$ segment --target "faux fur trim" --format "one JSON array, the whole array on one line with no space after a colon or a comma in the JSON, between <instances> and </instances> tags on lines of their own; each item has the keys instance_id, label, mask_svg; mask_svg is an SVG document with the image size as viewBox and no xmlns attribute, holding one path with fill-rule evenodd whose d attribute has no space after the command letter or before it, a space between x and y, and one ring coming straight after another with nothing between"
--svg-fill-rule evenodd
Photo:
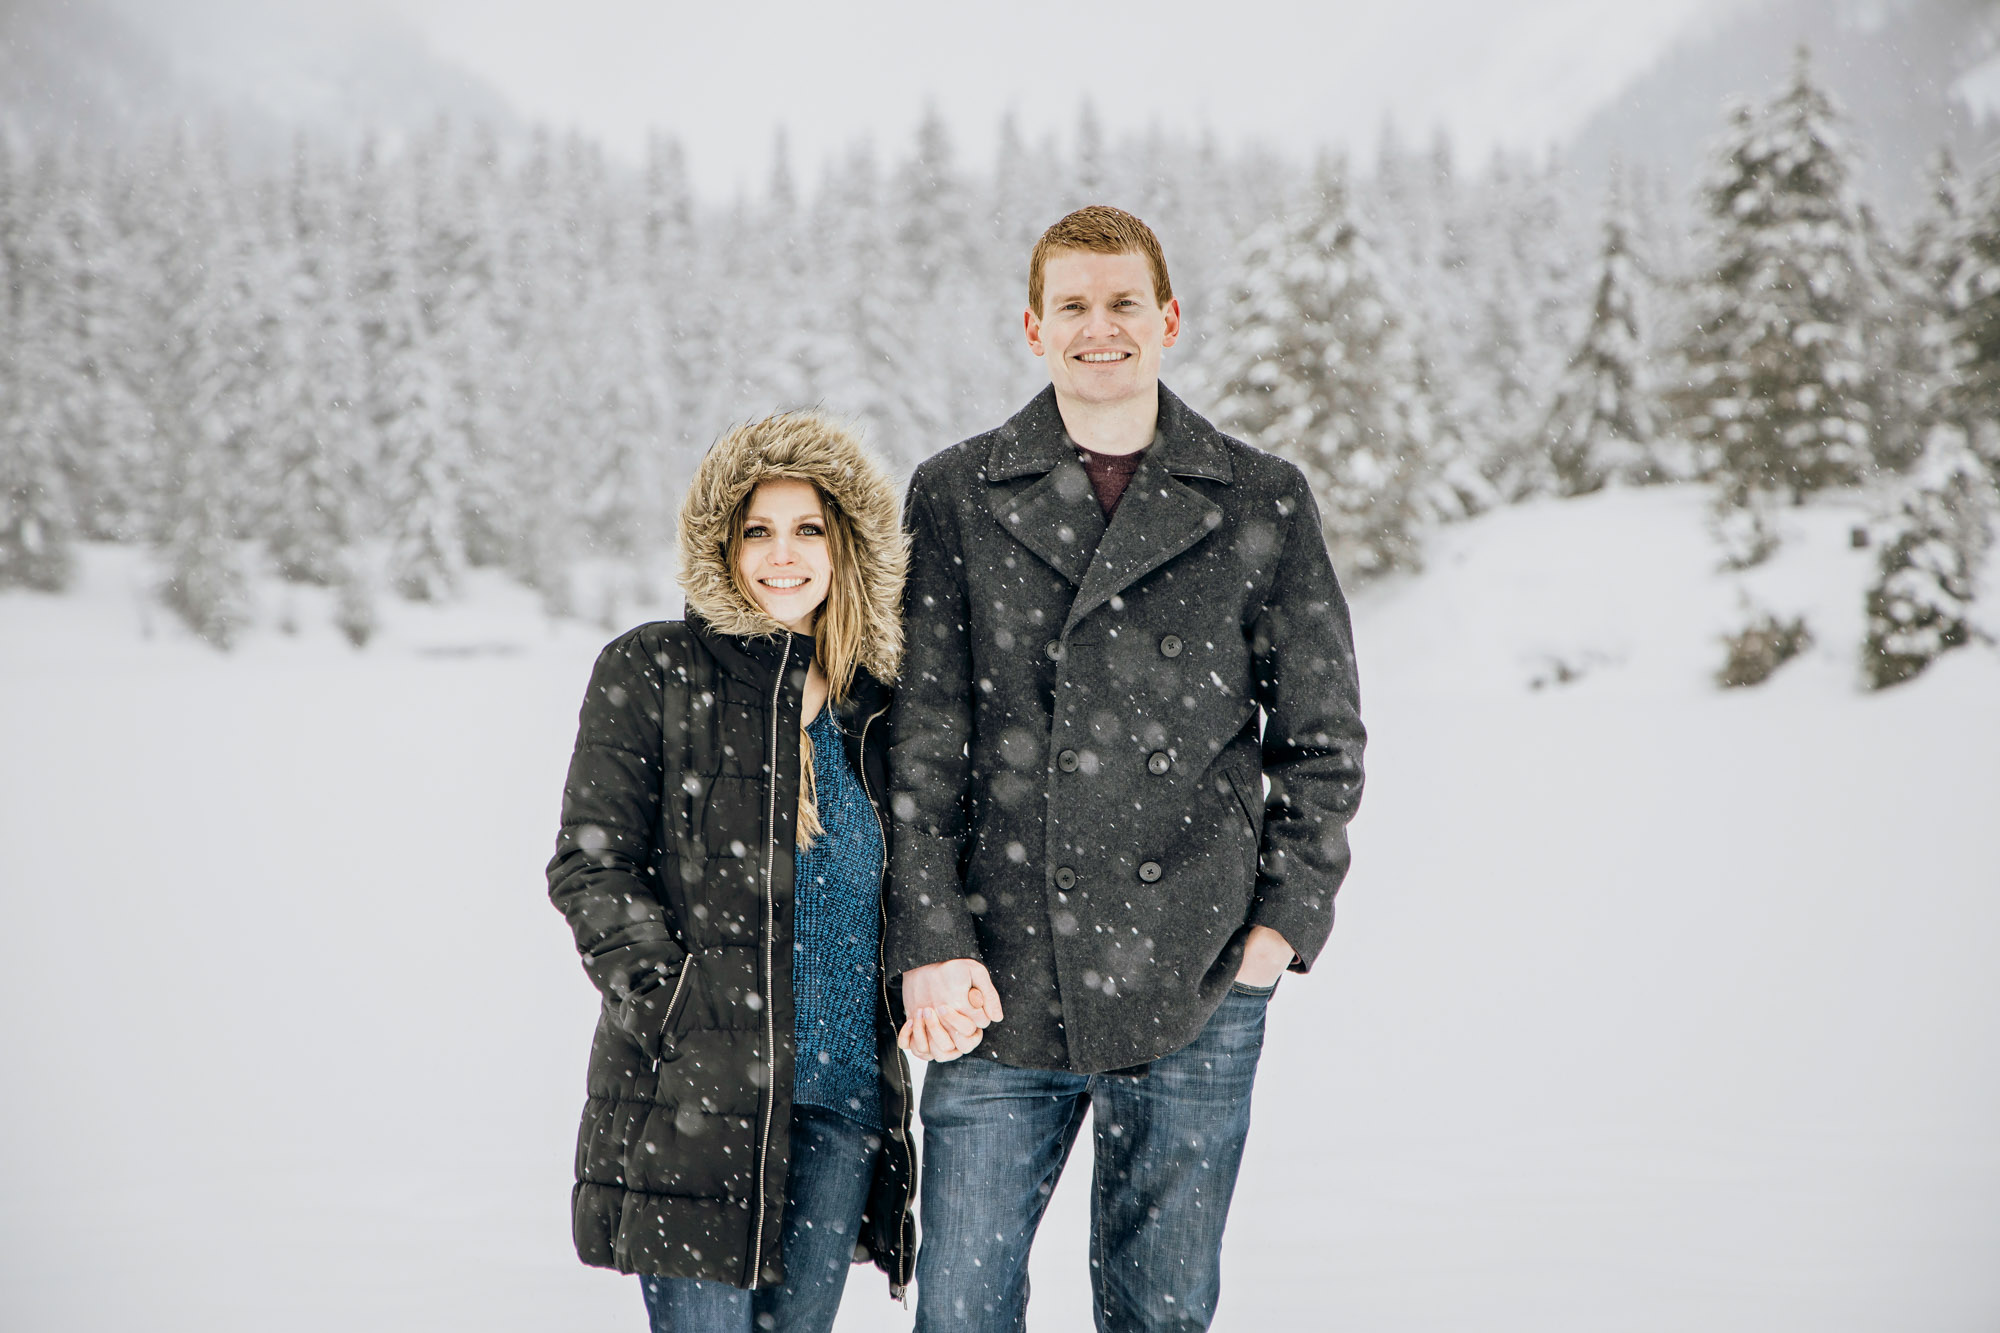
<instances>
[{"instance_id":1,"label":"faux fur trim","mask_svg":"<svg viewBox=\"0 0 2000 1333\"><path fill-rule=\"evenodd\" d=\"M784 628L738 592L724 559L727 525L739 502L759 484L774 479L799 479L813 484L852 520L865 599L862 667L885 684L897 678L902 656L901 598L907 569L908 541L902 529L897 489L881 464L853 433L818 413L783 413L732 429L714 443L695 470L679 512L679 578L689 608L718 632L744 636L777 635Z\"/></svg>"}]
</instances>

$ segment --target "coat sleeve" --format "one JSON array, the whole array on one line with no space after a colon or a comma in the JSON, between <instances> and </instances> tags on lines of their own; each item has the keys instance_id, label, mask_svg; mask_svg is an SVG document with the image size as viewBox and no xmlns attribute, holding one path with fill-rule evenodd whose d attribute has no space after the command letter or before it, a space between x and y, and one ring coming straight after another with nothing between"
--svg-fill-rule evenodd
<instances>
[{"instance_id":1,"label":"coat sleeve","mask_svg":"<svg viewBox=\"0 0 2000 1333\"><path fill-rule=\"evenodd\" d=\"M669 1007L685 958L659 889L660 858L656 843L666 757L678 767L684 747L663 744L664 669L636 630L607 646L597 659L581 711L579 729L565 784L556 853L547 870L550 899L567 919L587 974L601 993L612 1020L651 1058L657 1058Z\"/></svg>"},{"instance_id":2,"label":"coat sleeve","mask_svg":"<svg viewBox=\"0 0 2000 1333\"><path fill-rule=\"evenodd\" d=\"M1328 556L1317 508L1304 478L1296 473L1286 501L1291 521L1270 594L1251 631L1256 697L1265 714L1261 754L1264 775L1269 779L1257 882L1248 922L1279 930L1299 957L1293 970L1308 971L1331 932L1335 895L1351 862L1347 828L1362 796L1365 731L1359 717L1358 682L1348 608Z\"/></svg>"},{"instance_id":3,"label":"coat sleeve","mask_svg":"<svg viewBox=\"0 0 2000 1333\"><path fill-rule=\"evenodd\" d=\"M904 517L912 546L904 606L906 654L892 713L891 810L897 827L887 891L886 971L891 978L918 966L958 958L983 960L960 869L968 830L968 791L972 726L970 625L961 545L955 528L941 521L921 469L912 482Z\"/></svg>"}]
</instances>

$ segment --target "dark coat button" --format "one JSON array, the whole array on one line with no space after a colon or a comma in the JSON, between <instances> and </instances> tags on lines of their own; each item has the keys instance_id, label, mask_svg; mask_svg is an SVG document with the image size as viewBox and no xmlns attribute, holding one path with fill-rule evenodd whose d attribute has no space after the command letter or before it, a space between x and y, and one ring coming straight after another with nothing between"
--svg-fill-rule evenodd
<instances>
[{"instance_id":1,"label":"dark coat button","mask_svg":"<svg viewBox=\"0 0 2000 1333\"><path fill-rule=\"evenodd\" d=\"M1061 661L1065 654L1064 644L1057 640L1051 640L1045 646L1045 653L1051 660Z\"/></svg>"},{"instance_id":2,"label":"dark coat button","mask_svg":"<svg viewBox=\"0 0 2000 1333\"><path fill-rule=\"evenodd\" d=\"M1151 754L1147 762L1148 771L1154 775L1164 775L1170 770L1172 760L1166 752L1162 751Z\"/></svg>"},{"instance_id":3,"label":"dark coat button","mask_svg":"<svg viewBox=\"0 0 2000 1333\"><path fill-rule=\"evenodd\" d=\"M1159 863L1148 860L1139 866L1138 873L1140 880L1147 883L1157 882L1162 876L1163 872Z\"/></svg>"},{"instance_id":4,"label":"dark coat button","mask_svg":"<svg viewBox=\"0 0 2000 1333\"><path fill-rule=\"evenodd\" d=\"M1172 658L1177 657L1183 650L1183 641L1177 636L1170 634L1163 637L1160 641L1160 650L1164 657Z\"/></svg>"},{"instance_id":5,"label":"dark coat button","mask_svg":"<svg viewBox=\"0 0 2000 1333\"><path fill-rule=\"evenodd\" d=\"M1072 868L1064 866L1057 869L1054 876L1055 882L1059 889L1066 891L1073 888L1076 882L1076 874Z\"/></svg>"},{"instance_id":6,"label":"dark coat button","mask_svg":"<svg viewBox=\"0 0 2000 1333\"><path fill-rule=\"evenodd\" d=\"M1079 758L1075 750L1065 749L1059 753L1057 760L1058 766L1064 773L1072 773L1078 770L1079 764Z\"/></svg>"}]
</instances>

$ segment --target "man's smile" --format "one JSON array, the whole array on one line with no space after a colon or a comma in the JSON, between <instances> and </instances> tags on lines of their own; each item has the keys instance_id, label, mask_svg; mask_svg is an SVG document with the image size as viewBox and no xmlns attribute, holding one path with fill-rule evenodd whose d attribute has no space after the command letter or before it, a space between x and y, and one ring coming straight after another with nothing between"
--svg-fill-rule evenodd
<instances>
[{"instance_id":1,"label":"man's smile","mask_svg":"<svg viewBox=\"0 0 2000 1333\"><path fill-rule=\"evenodd\" d=\"M1106 363L1129 359L1132 353L1124 351L1106 349L1089 351L1079 354L1077 359L1089 363Z\"/></svg>"}]
</instances>

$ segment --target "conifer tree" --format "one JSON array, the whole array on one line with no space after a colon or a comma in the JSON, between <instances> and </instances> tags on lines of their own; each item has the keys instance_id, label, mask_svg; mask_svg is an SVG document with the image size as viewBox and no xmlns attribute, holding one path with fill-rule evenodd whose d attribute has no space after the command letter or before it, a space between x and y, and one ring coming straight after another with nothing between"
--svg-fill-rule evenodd
<instances>
[{"instance_id":1,"label":"conifer tree","mask_svg":"<svg viewBox=\"0 0 2000 1333\"><path fill-rule=\"evenodd\" d=\"M1290 458L1303 469L1319 500L1326 537L1341 573L1360 579L1419 565L1419 527L1428 514L1418 486L1438 432L1419 356L1388 299L1384 275L1348 204L1344 172L1323 161L1311 190L1287 218L1277 219L1254 232L1235 271L1222 320L1233 334L1217 357L1220 424L1252 443Z\"/></svg>"},{"instance_id":2,"label":"conifer tree","mask_svg":"<svg viewBox=\"0 0 2000 1333\"><path fill-rule=\"evenodd\" d=\"M71 573L69 490L57 443L56 403L60 385L54 384L46 333L50 323L44 311L52 296L47 285L31 281L36 260L27 219L28 192L16 174L5 136L0 134L0 587L25 586L52 591L63 588Z\"/></svg>"},{"instance_id":3,"label":"conifer tree","mask_svg":"<svg viewBox=\"0 0 2000 1333\"><path fill-rule=\"evenodd\" d=\"M220 143L194 142L183 132L156 168L160 171L165 224L158 232L161 281L156 292L159 346L152 372L162 487L155 543L163 569L162 600L198 635L219 648L229 648L249 622L248 584L238 545L245 506L243 456L249 405L247 348L254 342L232 263L243 243L244 220L235 209Z\"/></svg>"},{"instance_id":4,"label":"conifer tree","mask_svg":"<svg viewBox=\"0 0 2000 1333\"><path fill-rule=\"evenodd\" d=\"M368 370L367 414L380 474L378 503L389 548L388 579L400 594L413 600L442 600L455 591L464 565L464 546L459 526L462 460L454 432L447 375L426 317L424 295L413 270L418 234L416 188L424 173L406 160L389 172L366 167L357 199L362 260L356 283L362 311L362 344Z\"/></svg>"},{"instance_id":5,"label":"conifer tree","mask_svg":"<svg viewBox=\"0 0 2000 1333\"><path fill-rule=\"evenodd\" d=\"M0 308L0 588L16 585L57 592L68 584L73 569L71 506L68 480L58 448L57 390L45 347L34 339L18 337L11 328L31 328L38 324L33 296L28 296L12 314Z\"/></svg>"},{"instance_id":6,"label":"conifer tree","mask_svg":"<svg viewBox=\"0 0 2000 1333\"><path fill-rule=\"evenodd\" d=\"M1579 495L1598 490L1608 482L1636 485L1671 479L1655 449L1656 411L1647 363L1644 316L1645 268L1635 250L1633 227L1622 187L1614 180L1608 203L1589 327L1568 368L1546 427L1550 460L1560 494Z\"/></svg>"},{"instance_id":7,"label":"conifer tree","mask_svg":"<svg viewBox=\"0 0 2000 1333\"><path fill-rule=\"evenodd\" d=\"M1982 176L1954 229L1954 244L1937 247L1935 265L1948 269L1942 300L1944 314L1940 333L1947 386L1942 395L1942 414L1966 432L1968 443L1996 480L2000 482L2000 166Z\"/></svg>"},{"instance_id":8,"label":"conifer tree","mask_svg":"<svg viewBox=\"0 0 2000 1333\"><path fill-rule=\"evenodd\" d=\"M1741 107L1732 115L1720 163L1705 192L1711 227L1712 262L1697 294L1699 322L1686 344L1692 433L1712 454L1724 504L1741 507L1760 491L1798 501L1813 490L1860 481L1869 464L1875 421L1865 324L1877 285L1852 184L1853 160L1831 101L1814 81L1806 51L1800 51L1788 89L1760 113Z\"/></svg>"},{"instance_id":9,"label":"conifer tree","mask_svg":"<svg viewBox=\"0 0 2000 1333\"><path fill-rule=\"evenodd\" d=\"M360 537L363 521L360 479L363 402L366 390L358 327L337 233L339 207L307 142L295 142L291 177L274 234L260 338L268 366L257 391L266 467L274 474L265 480L264 542L282 577L324 586L336 585L346 572L348 547Z\"/></svg>"},{"instance_id":10,"label":"conifer tree","mask_svg":"<svg viewBox=\"0 0 2000 1333\"><path fill-rule=\"evenodd\" d=\"M1880 553L1876 581L1866 596L1867 630L1863 654L1864 675L1872 688L1880 689L1913 678L1944 652L1968 643L1975 635L1968 616L1978 591L1978 579L1992 544L1996 502L1992 478L1967 446L1962 430L1949 425L1934 427L1923 456L1911 472L1892 512L1876 527Z\"/></svg>"}]
</instances>

